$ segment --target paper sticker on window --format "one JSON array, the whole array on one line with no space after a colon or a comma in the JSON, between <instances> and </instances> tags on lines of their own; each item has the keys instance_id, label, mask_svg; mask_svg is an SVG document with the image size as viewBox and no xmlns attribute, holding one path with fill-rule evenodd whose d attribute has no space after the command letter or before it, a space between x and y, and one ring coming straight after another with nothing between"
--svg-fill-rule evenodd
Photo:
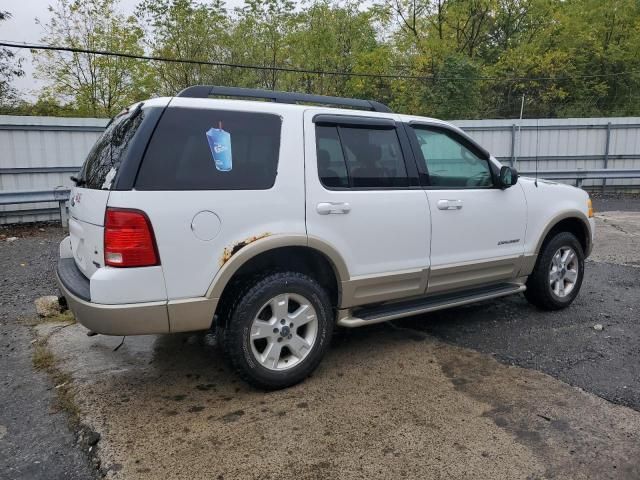
<instances>
[{"instance_id":1,"label":"paper sticker on window","mask_svg":"<svg viewBox=\"0 0 640 480\"><path fill-rule=\"evenodd\" d=\"M230 134L222 129L222 124L220 121L219 128L211 128L206 132L206 136L215 165L216 169L223 172L232 170L232 155Z\"/></svg>"}]
</instances>

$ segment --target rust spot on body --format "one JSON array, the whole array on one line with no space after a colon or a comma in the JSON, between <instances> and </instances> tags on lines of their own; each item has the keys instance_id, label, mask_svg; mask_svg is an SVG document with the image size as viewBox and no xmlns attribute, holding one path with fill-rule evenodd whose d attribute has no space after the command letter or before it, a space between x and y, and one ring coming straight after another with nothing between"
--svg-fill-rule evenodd
<instances>
[{"instance_id":1,"label":"rust spot on body","mask_svg":"<svg viewBox=\"0 0 640 480\"><path fill-rule=\"evenodd\" d=\"M252 236L245 239L236 243L229 247L225 247L223 251L222 255L220 259L220 265L221 267L229 261L233 255L246 246L260 239L267 237L271 235L268 231L259 235Z\"/></svg>"}]
</instances>

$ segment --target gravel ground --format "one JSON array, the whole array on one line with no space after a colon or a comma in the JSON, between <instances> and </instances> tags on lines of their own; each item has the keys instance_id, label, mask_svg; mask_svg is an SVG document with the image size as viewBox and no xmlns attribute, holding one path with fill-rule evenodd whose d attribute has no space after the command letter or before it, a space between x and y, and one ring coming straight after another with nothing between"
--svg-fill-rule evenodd
<instances>
[{"instance_id":1,"label":"gravel ground","mask_svg":"<svg viewBox=\"0 0 640 480\"><path fill-rule=\"evenodd\" d=\"M321 464L294 466L307 478L339 476L346 465L349 477L379 477L382 471L362 469L355 457L376 451L376 457L367 457L372 469L389 467L396 476L432 473L436 476L491 476L495 478L517 478L522 471L532 472L530 478L565 478L586 471L599 478L640 478L639 418L594 397L581 397L563 383L550 381L541 371L611 402L640 410L640 330L637 326L640 303L640 233L638 216L616 213L640 211L638 196L594 197L596 211L600 212L597 247L589 263L581 295L569 310L551 313L538 311L517 296L340 334L325 365L313 379L292 390L266 397L240 385L228 371L209 367L220 363L219 355L196 336L141 337L128 339L121 351L126 363L109 353L120 340L107 337L86 338L80 326L67 329L54 342L67 355L81 386L80 398L94 426L112 436L102 444L110 477L123 478L118 472L131 472L130 477L156 478L169 473L176 459L159 457L150 449L161 446L176 455L186 455L186 449L206 440L218 454L224 472L247 472L246 458L224 450L219 442L250 449L266 440L262 437L249 441L258 426L271 436L276 434L260 415L261 407L276 419L290 414L284 425L292 433L311 416L332 427L312 437L323 452ZM32 368L32 332L23 320L34 315L33 298L57 292L52 271L62 233L58 226L12 229L0 228L0 262L4 274L0 280L0 354L4 371L0 403L0 478L21 479L59 478L88 479L94 475L84 454L75 446L75 432L68 431L66 414L51 410L53 394L49 378ZM208 427L194 415L211 406L223 415ZM384 437L388 445L368 445L362 435ZM329 401L335 406L310 409L298 405ZM403 398L395 415L381 406L394 404L394 398ZM383 430L374 429L367 412L373 410ZM341 448L356 459L336 455L337 444L346 442ZM330 429L337 443L328 445L323 437ZM492 362L491 356L504 364L525 367L514 370ZM424 435L433 435L435 443L424 444ZM9 243L2 236L19 236L17 241ZM409 384L399 374L408 368ZM448 466L460 461L468 470ZM133 424L136 437L126 439ZM156 464L147 466L145 458L155 458ZM244 435L249 443L233 444ZM592 329L596 323L604 325L602 332ZM186 406L179 403L183 396L191 402ZM291 464L285 459L276 472ZM213 475L222 470L202 468ZM548 399L535 394L547 390ZM434 454L423 459L425 448ZM131 417L118 414L124 407ZM86 366L89 357L98 363ZM215 399L206 393L218 390ZM459 436L466 429L471 437Z\"/></svg>"},{"instance_id":2,"label":"gravel ground","mask_svg":"<svg viewBox=\"0 0 640 480\"><path fill-rule=\"evenodd\" d=\"M41 295L50 294L56 290L54 278L54 260L58 251L58 245L64 235L61 228L53 224L40 224L24 227L0 227L0 260L3 267L2 287L0 291L0 321L4 322L35 313L33 300ZM5 239L12 237L18 237L16 241L10 242Z\"/></svg>"},{"instance_id":3,"label":"gravel ground","mask_svg":"<svg viewBox=\"0 0 640 480\"><path fill-rule=\"evenodd\" d=\"M75 445L75 435L68 428L67 413L52 411L52 385L47 375L33 369L32 361L34 335L25 320L35 316L34 299L43 295L56 294L53 270L53 260L57 254L58 244L63 234L60 228L46 225L21 228L0 228L0 262L2 273L0 280L0 361L2 368L2 387L0 393L0 479L65 479L76 480L93 478L94 472L88 465L86 457ZM1 235L8 237L18 236L18 240L8 243Z\"/></svg>"},{"instance_id":4,"label":"gravel ground","mask_svg":"<svg viewBox=\"0 0 640 480\"><path fill-rule=\"evenodd\" d=\"M603 194L600 192L595 191L590 193L593 201L594 208L596 212L615 211L625 211L636 212L640 211L640 195L638 194L623 193L615 194L611 193Z\"/></svg>"}]
</instances>

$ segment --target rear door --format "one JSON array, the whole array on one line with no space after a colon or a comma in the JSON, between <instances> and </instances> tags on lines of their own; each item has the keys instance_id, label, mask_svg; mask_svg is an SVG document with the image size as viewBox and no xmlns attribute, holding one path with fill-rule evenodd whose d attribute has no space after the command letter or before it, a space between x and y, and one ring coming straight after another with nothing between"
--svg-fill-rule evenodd
<instances>
[{"instance_id":1,"label":"rear door","mask_svg":"<svg viewBox=\"0 0 640 480\"><path fill-rule=\"evenodd\" d=\"M365 117L361 116L337 115L311 109L305 112L306 219L308 235L326 241L343 257L351 278L343 286L343 307L424 294L429 263L430 217L425 193L418 185L416 168L405 132L397 127L395 115Z\"/></svg>"},{"instance_id":2,"label":"rear door","mask_svg":"<svg viewBox=\"0 0 640 480\"><path fill-rule=\"evenodd\" d=\"M146 213L154 230L169 300L204 296L218 271L232 255L244 245L265 237L290 234L304 237L304 172L301 112L285 108L278 104L204 99L174 98L163 114L146 149L133 189L111 191L108 207L140 209Z\"/></svg>"},{"instance_id":3,"label":"rear door","mask_svg":"<svg viewBox=\"0 0 640 480\"><path fill-rule=\"evenodd\" d=\"M110 191L123 160L126 156L140 126L148 116L148 111L140 104L122 112L111 121L104 132L91 149L79 174L77 184L71 189L69 205L70 216L69 221L69 229L73 254L76 264L86 277L90 278L97 269L104 265L103 246L103 230L105 211L108 202Z\"/></svg>"},{"instance_id":4,"label":"rear door","mask_svg":"<svg viewBox=\"0 0 640 480\"><path fill-rule=\"evenodd\" d=\"M418 167L423 175L431 212L432 225L431 266L428 293L440 292L490 284L513 279L517 274L522 260L527 211L524 193L519 184L503 190L496 186L496 174L487 155L467 138L453 129L435 125L412 124L408 130L418 157Z\"/></svg>"}]
</instances>

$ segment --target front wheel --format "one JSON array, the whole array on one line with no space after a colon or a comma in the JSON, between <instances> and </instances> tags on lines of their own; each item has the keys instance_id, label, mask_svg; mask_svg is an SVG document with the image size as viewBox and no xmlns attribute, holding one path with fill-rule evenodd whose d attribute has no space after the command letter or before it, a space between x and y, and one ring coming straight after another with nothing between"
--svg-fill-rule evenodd
<instances>
[{"instance_id":1,"label":"front wheel","mask_svg":"<svg viewBox=\"0 0 640 480\"><path fill-rule=\"evenodd\" d=\"M525 295L529 302L541 308L548 310L555 310L564 308L570 305L578 294L584 277L584 253L581 245L575 236L568 232L560 232L546 242L540 253L534 270L527 280Z\"/></svg>"},{"instance_id":2,"label":"front wheel","mask_svg":"<svg viewBox=\"0 0 640 480\"><path fill-rule=\"evenodd\" d=\"M247 382L257 387L267 389L277 389L291 386L303 380L317 367L329 345L334 323L330 301L326 291L312 278L298 272L283 272L269 275L239 293L233 304L228 328L224 332L225 351L238 374Z\"/></svg>"}]
</instances>

